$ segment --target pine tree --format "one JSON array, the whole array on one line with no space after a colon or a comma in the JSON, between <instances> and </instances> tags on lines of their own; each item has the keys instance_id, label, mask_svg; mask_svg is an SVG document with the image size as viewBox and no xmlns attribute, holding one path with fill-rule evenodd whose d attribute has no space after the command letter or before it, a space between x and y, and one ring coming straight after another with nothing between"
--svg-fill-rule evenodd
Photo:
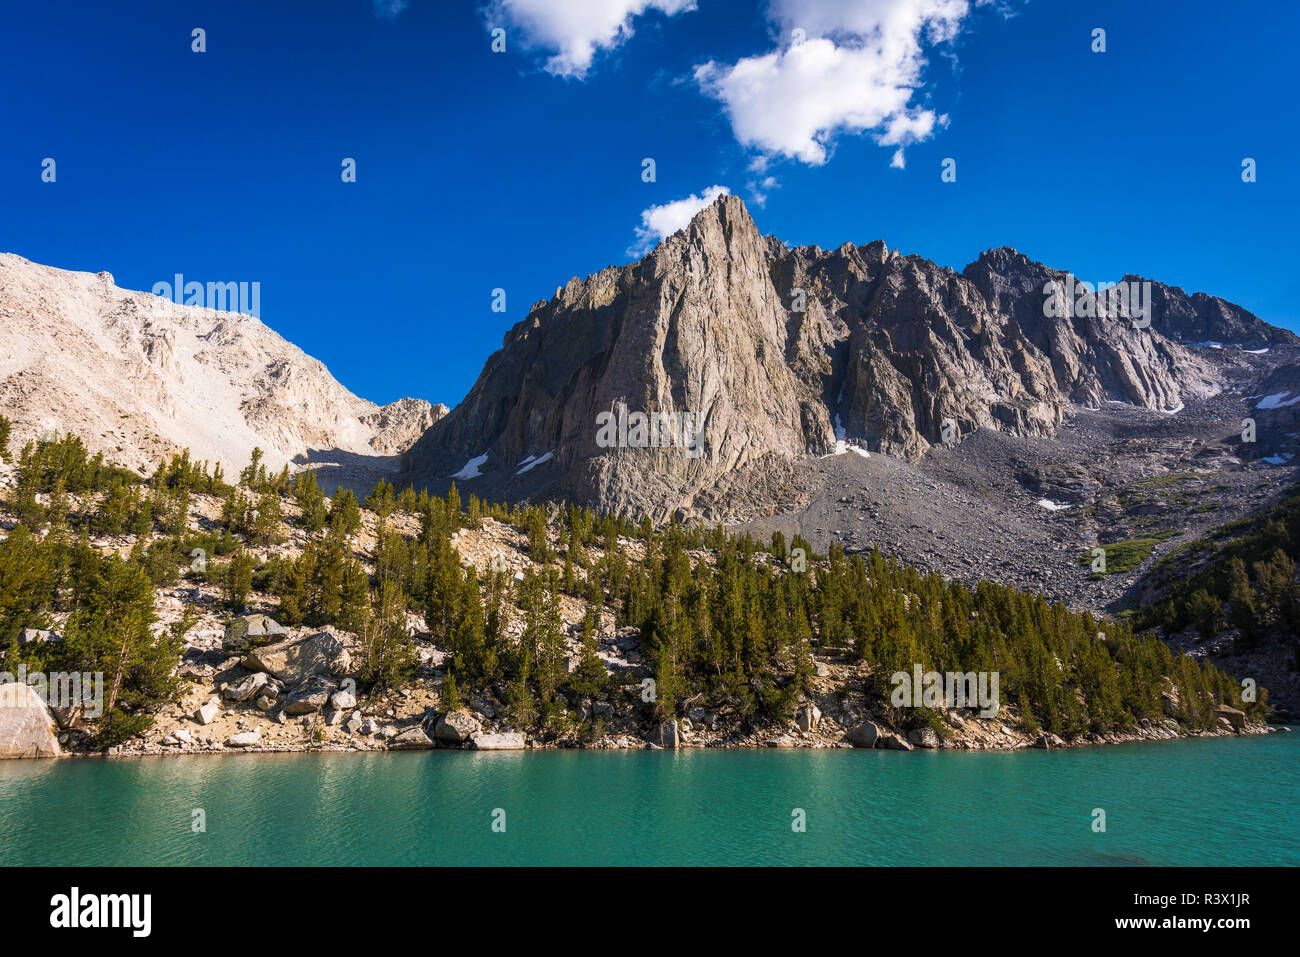
<instances>
[{"instance_id":1,"label":"pine tree","mask_svg":"<svg viewBox=\"0 0 1300 957\"><path fill-rule=\"evenodd\" d=\"M112 482L91 520L91 528L98 535L120 535L126 530L133 514L138 506L139 495L119 479Z\"/></svg>"},{"instance_id":2,"label":"pine tree","mask_svg":"<svg viewBox=\"0 0 1300 957\"><path fill-rule=\"evenodd\" d=\"M535 507L528 510L526 523L529 554L536 563L545 564L551 561L553 556L547 537L547 520L545 510L539 507Z\"/></svg>"},{"instance_id":3,"label":"pine tree","mask_svg":"<svg viewBox=\"0 0 1300 957\"><path fill-rule=\"evenodd\" d=\"M282 537L281 533L282 511L279 491L264 491L259 497L249 533L251 543L267 546L278 544Z\"/></svg>"},{"instance_id":4,"label":"pine tree","mask_svg":"<svg viewBox=\"0 0 1300 957\"><path fill-rule=\"evenodd\" d=\"M153 587L143 571L112 555L104 563L95 593L86 596L86 606L70 618L65 631L65 664L75 671L103 672L105 685L104 714L99 723L98 742L101 746L113 745L144 730L152 723L151 710L176 696L177 684L171 673L180 653L183 635L193 619L182 619L178 626L155 633L154 626Z\"/></svg>"},{"instance_id":5,"label":"pine tree","mask_svg":"<svg viewBox=\"0 0 1300 957\"><path fill-rule=\"evenodd\" d=\"M252 574L255 563L253 557L244 552L241 547L228 561L221 576L221 595L223 603L232 611L240 611L245 607L248 596L252 589Z\"/></svg>"},{"instance_id":6,"label":"pine tree","mask_svg":"<svg viewBox=\"0 0 1300 957\"><path fill-rule=\"evenodd\" d=\"M260 447L254 447L251 453L249 465L241 471L239 484L253 491L261 489L266 482L266 476L265 467L262 462L264 454Z\"/></svg>"},{"instance_id":7,"label":"pine tree","mask_svg":"<svg viewBox=\"0 0 1300 957\"><path fill-rule=\"evenodd\" d=\"M297 474L294 480L293 494L300 511L299 523L307 532L316 532L324 528L327 518L325 497L317 481L314 470L306 469Z\"/></svg>"},{"instance_id":8,"label":"pine tree","mask_svg":"<svg viewBox=\"0 0 1300 957\"><path fill-rule=\"evenodd\" d=\"M575 695L596 698L603 696L610 681L605 665L598 655L596 616L594 611L589 610L583 621L581 636L581 650L578 665L570 677L568 683L568 690Z\"/></svg>"},{"instance_id":9,"label":"pine tree","mask_svg":"<svg viewBox=\"0 0 1300 957\"><path fill-rule=\"evenodd\" d=\"M1188 603L1188 610L1202 637L1206 639L1214 638L1222 627L1222 619L1221 602L1216 598L1211 596L1205 589L1201 588L1195 591L1190 597Z\"/></svg>"},{"instance_id":10,"label":"pine tree","mask_svg":"<svg viewBox=\"0 0 1300 957\"><path fill-rule=\"evenodd\" d=\"M354 495L350 489L339 488L331 501L329 512L329 522L331 527L346 537L356 533L361 528L361 514Z\"/></svg>"},{"instance_id":11,"label":"pine tree","mask_svg":"<svg viewBox=\"0 0 1300 957\"><path fill-rule=\"evenodd\" d=\"M454 533L461 527L461 499L454 480L451 484L447 494L447 510L450 527L450 531Z\"/></svg>"},{"instance_id":12,"label":"pine tree","mask_svg":"<svg viewBox=\"0 0 1300 957\"><path fill-rule=\"evenodd\" d=\"M371 606L362 614L359 629L360 662L359 673L362 683L369 688L400 688L407 684L416 671L418 660L413 639L406 625L407 599L393 583L383 583L375 595Z\"/></svg>"},{"instance_id":13,"label":"pine tree","mask_svg":"<svg viewBox=\"0 0 1300 957\"><path fill-rule=\"evenodd\" d=\"M440 691L440 707L447 711L455 710L461 707L462 699L453 668L448 666Z\"/></svg>"},{"instance_id":14,"label":"pine tree","mask_svg":"<svg viewBox=\"0 0 1300 957\"><path fill-rule=\"evenodd\" d=\"M487 643L484 608L475 571L471 566L464 578L455 621L451 631L449 647L454 657L456 669L470 680L478 682L486 681L497 675L498 667L496 653Z\"/></svg>"},{"instance_id":15,"label":"pine tree","mask_svg":"<svg viewBox=\"0 0 1300 957\"><path fill-rule=\"evenodd\" d=\"M221 523L229 532L242 534L246 532L248 527L249 501L238 487L231 487L223 501L221 519Z\"/></svg>"},{"instance_id":16,"label":"pine tree","mask_svg":"<svg viewBox=\"0 0 1300 957\"><path fill-rule=\"evenodd\" d=\"M1249 582L1244 563L1240 558L1233 557L1228 566L1228 586L1229 616L1230 623L1238 629L1239 635L1237 641L1244 650L1254 646L1258 639L1258 615L1254 592Z\"/></svg>"},{"instance_id":17,"label":"pine tree","mask_svg":"<svg viewBox=\"0 0 1300 957\"><path fill-rule=\"evenodd\" d=\"M365 500L365 506L374 512L382 523L396 509L396 497L394 487L385 479L381 478L370 494Z\"/></svg>"}]
</instances>

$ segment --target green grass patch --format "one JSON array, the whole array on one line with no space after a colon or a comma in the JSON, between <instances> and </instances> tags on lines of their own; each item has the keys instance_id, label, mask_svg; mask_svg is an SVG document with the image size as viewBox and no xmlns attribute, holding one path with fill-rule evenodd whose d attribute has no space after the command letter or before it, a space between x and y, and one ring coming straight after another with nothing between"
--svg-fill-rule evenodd
<instances>
[{"instance_id":1,"label":"green grass patch","mask_svg":"<svg viewBox=\"0 0 1300 957\"><path fill-rule=\"evenodd\" d=\"M1201 479L1206 476L1197 473L1189 472L1180 472L1153 476L1140 480L1133 484L1138 487L1158 487L1178 483L1192 479Z\"/></svg>"},{"instance_id":2,"label":"green grass patch","mask_svg":"<svg viewBox=\"0 0 1300 957\"><path fill-rule=\"evenodd\" d=\"M1149 536L1145 536L1099 545L1105 552L1105 572L1093 572L1090 578L1099 579L1108 575L1123 573L1136 569L1148 558L1157 544L1184 533L1182 529L1169 529ZM1091 551L1079 558L1079 563L1085 566L1092 566L1094 557Z\"/></svg>"}]
</instances>

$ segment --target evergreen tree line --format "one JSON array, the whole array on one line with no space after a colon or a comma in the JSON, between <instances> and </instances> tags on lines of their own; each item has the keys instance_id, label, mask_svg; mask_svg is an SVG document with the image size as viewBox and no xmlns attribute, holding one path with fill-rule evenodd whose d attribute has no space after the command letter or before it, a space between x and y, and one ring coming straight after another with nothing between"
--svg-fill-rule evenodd
<instances>
[{"instance_id":1,"label":"evergreen tree line","mask_svg":"<svg viewBox=\"0 0 1300 957\"><path fill-rule=\"evenodd\" d=\"M4 648L4 670L14 675L23 664L28 672L103 673L104 710L97 726L97 744L114 745L149 728L155 709L175 698L179 690L172 672L183 649L183 636L193 622L187 618L155 633L154 585L143 566L117 556L102 556L86 542L56 530L39 539L21 524L0 541L0 647ZM54 614L67 614L61 640L20 645L21 629L49 627Z\"/></svg>"},{"instance_id":2,"label":"evergreen tree line","mask_svg":"<svg viewBox=\"0 0 1300 957\"><path fill-rule=\"evenodd\" d=\"M1134 619L1140 628L1161 627L1172 633L1194 625L1204 638L1211 638L1230 627L1237 630L1236 650L1256 648L1269 637L1289 643L1293 650L1292 669L1300 668L1300 585L1297 581L1296 559L1300 556L1300 487L1292 488L1280 502L1250 518L1218 527L1209 536L1168 555L1151 570L1142 586L1162 597L1140 609Z\"/></svg>"},{"instance_id":3,"label":"evergreen tree line","mask_svg":"<svg viewBox=\"0 0 1300 957\"><path fill-rule=\"evenodd\" d=\"M64 611L78 640L65 645L66 654L103 654L127 691L104 731L112 737L137 724L167 690L151 663L180 650L150 637L153 587L187 577L217 583L227 607L241 611L254 591L271 595L284 624L332 625L359 635L363 681L369 686L399 686L416 672L408 614L422 614L433 639L449 653L444 700L490 686L525 728L565 721L567 699L617 693L597 653L597 633L607 625L639 629L641 652L655 676L655 695L645 706L661 719L700 704L729 708L751 723L787 718L812 680L814 648L870 665L869 692L886 708L894 671L997 671L1003 703L1015 704L1026 724L1066 735L1164 717L1161 693L1172 685L1184 725L1206 728L1215 702L1241 703L1231 678L1117 622L1101 620L991 582L968 588L873 553L849 556L838 546L818 557L801 538L758 543L750 537L671 522L662 529L588 509L488 504L451 486L444 497L379 483L364 502L378 517L372 574L367 574L350 540L363 523L356 497L344 489L327 501L312 472L268 474L257 450L233 487L182 453L144 479L105 464L71 437L27 446L18 466L19 487L48 494L51 502L4 539L0 571L0 646L10 649L5 663L54 651L17 650L16 631ZM516 582L503 569L466 567L452 541L459 529L479 527L486 516L513 525L523 536L535 565ZM309 540L299 556L259 560L248 549L278 543L290 501ZM590 610L579 628L579 655L570 667L560 606L565 593L586 600ZM102 559L88 544L88 534L118 529L139 535L127 559ZM221 495L222 515L213 528L197 533L186 528L191 493ZM418 532L402 535L388 520L398 511L418 517ZM645 555L630 562L625 539L637 540ZM124 629L134 637L120 641L116 658L105 650ZM72 489L86 497L74 513L65 498ZM932 714L895 715L897 721L935 720ZM1246 711L1262 715L1263 697Z\"/></svg>"}]
</instances>

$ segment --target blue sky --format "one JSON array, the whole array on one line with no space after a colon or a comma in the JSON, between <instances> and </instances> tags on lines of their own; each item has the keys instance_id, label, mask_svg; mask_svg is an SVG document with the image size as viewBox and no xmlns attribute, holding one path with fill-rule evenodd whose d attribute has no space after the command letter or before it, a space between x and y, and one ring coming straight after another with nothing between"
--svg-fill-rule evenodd
<instances>
[{"instance_id":1,"label":"blue sky","mask_svg":"<svg viewBox=\"0 0 1300 957\"><path fill-rule=\"evenodd\" d=\"M1300 13L1294 4L1233 5L1182 0L1087 3L939 0L629 0L453 2L434 0L243 0L104 3L9 4L0 38L0 248L58 268L112 272L121 286L146 290L180 272L190 280L261 282L261 320L326 363L347 387L379 403L410 395L456 404L509 327L571 277L632 260L640 226L668 228L690 209L672 204L720 185L744 198L763 232L825 247L877 239L959 269L986 248L1007 245L1092 282L1131 272L1234 300L1276 324L1300 330L1294 56ZM342 158L356 158L357 183L341 182ZM490 27L505 29L506 53L492 53ZM1257 160L1257 183L1241 182L1243 158ZM941 162L956 159L957 182L940 182ZM41 182L43 158L56 159L57 181ZM507 290L507 312L491 311L493 289ZM193 28L206 30L206 53L191 52ZM1091 52L1093 28L1106 30L1106 53ZM656 182L641 181L645 157L656 160Z\"/></svg>"}]
</instances>

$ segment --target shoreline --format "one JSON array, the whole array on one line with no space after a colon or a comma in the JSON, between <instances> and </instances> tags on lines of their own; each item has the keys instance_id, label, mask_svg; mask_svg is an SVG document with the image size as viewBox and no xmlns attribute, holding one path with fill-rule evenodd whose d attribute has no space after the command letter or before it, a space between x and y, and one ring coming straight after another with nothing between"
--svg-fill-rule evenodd
<instances>
[{"instance_id":1,"label":"shoreline","mask_svg":"<svg viewBox=\"0 0 1300 957\"><path fill-rule=\"evenodd\" d=\"M574 743L529 739L522 748L486 749L516 753L577 751L606 752L725 750L732 751L793 750L820 751L883 751L949 753L1010 753L1020 751L1074 750L1112 745L1145 744L1184 740L1250 737L1292 732L1292 726L1252 723L1239 731L1207 730L1182 734L1152 729L1115 733L1097 740L1064 740L1044 746L1029 740L1003 745L941 742L938 747L858 747L845 740L828 740L824 737L795 739L787 734L752 743L719 741L703 743L685 743L676 748L665 748L644 740L630 739L624 744L617 738L588 743ZM458 746L434 743L427 747L350 746L330 743L263 747L236 747L221 745L183 748L156 746L105 751L66 751L52 759L163 758L252 754L363 754L410 752L475 752L480 750L467 742ZM13 760L46 760L42 758L17 758Z\"/></svg>"}]
</instances>

